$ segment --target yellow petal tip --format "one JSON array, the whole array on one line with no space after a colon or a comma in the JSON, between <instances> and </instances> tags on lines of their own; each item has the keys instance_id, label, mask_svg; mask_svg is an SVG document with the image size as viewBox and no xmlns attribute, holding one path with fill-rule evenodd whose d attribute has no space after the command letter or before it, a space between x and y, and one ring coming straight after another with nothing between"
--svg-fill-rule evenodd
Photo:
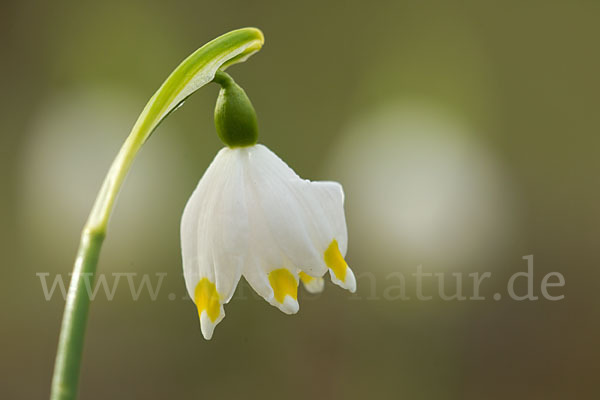
<instances>
[{"instance_id":1,"label":"yellow petal tip","mask_svg":"<svg viewBox=\"0 0 600 400\"><path fill-rule=\"evenodd\" d=\"M340 252L337 240L333 239L329 246L324 253L324 260L327 266L335 275L335 276L339 281L344 282L346 277L348 266Z\"/></svg>"},{"instance_id":2,"label":"yellow petal tip","mask_svg":"<svg viewBox=\"0 0 600 400\"><path fill-rule=\"evenodd\" d=\"M202 278L196 286L194 294L195 303L197 307L199 316L202 320L202 312L206 310L206 314L211 322L215 323L219 317L221 312L221 308L220 297L216 289L215 284L209 281L208 278Z\"/></svg>"},{"instance_id":3,"label":"yellow petal tip","mask_svg":"<svg viewBox=\"0 0 600 400\"><path fill-rule=\"evenodd\" d=\"M272 271L269 273L268 278L274 294L274 298L278 303L283 304L287 295L297 302L297 290L298 282L292 273L287 269L281 268Z\"/></svg>"}]
</instances>

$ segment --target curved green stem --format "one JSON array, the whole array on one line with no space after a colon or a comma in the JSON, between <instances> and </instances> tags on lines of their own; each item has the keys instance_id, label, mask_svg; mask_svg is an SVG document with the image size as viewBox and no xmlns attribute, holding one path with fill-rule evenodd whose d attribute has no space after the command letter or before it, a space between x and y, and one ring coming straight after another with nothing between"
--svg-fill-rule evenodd
<instances>
[{"instance_id":1,"label":"curved green stem","mask_svg":"<svg viewBox=\"0 0 600 400\"><path fill-rule=\"evenodd\" d=\"M89 294L84 276L94 278L101 248L104 239L109 218L117 195L125 177L136 155L143 144L165 117L179 106L189 96L199 88L212 81L218 70L222 70L235 63L244 61L263 46L264 40L261 30L253 28L245 28L230 32L217 38L200 48L181 63L171 74L146 105L111 166L103 183L82 233L81 240L68 291L59 339L51 390L51 400L71 400L77 397L78 383L85 331L90 302Z\"/></svg>"}]
</instances>

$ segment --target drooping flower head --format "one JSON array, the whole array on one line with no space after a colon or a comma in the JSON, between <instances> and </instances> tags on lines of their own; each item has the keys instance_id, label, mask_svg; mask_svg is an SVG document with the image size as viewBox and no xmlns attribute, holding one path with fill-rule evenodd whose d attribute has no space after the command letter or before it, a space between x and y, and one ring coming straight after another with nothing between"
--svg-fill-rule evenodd
<instances>
[{"instance_id":1,"label":"drooping flower head","mask_svg":"<svg viewBox=\"0 0 600 400\"><path fill-rule=\"evenodd\" d=\"M207 339L211 338L215 327L225 316L223 305L230 300L241 277L245 278L255 291L271 304L288 314L295 314L299 308L297 289L300 279L309 292L320 292L324 285L323 277L328 271L334 283L354 293L356 286L355 277L344 259L347 249L347 231L343 205L344 195L341 185L335 182L312 182L301 178L278 157L264 145L256 144L256 121L252 121L253 111L245 117L235 108L252 107L243 90L227 76L219 75L223 87L217 105L215 119L220 136L230 146L221 149L201 179L189 200L182 215L181 232L183 265L187 291L197 306L203 335ZM239 131L248 129L253 139L248 139L248 134ZM233 117L239 119L231 123Z\"/></svg>"}]
</instances>

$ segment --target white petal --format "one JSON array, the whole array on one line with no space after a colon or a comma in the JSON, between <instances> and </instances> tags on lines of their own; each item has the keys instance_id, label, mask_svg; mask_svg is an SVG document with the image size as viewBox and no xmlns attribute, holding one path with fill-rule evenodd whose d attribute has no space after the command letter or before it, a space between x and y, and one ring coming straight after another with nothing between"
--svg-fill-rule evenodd
<instances>
[{"instance_id":1,"label":"white petal","mask_svg":"<svg viewBox=\"0 0 600 400\"><path fill-rule=\"evenodd\" d=\"M255 196L248 196L247 201L248 217L250 229L248 252L244 263L243 274L245 278L255 291L271 304L277 307L282 311L289 314L297 312L299 308L297 301L297 288L298 282L297 269L286 256L277 245L274 237L268 225L265 221L264 212L257 203ZM290 296L281 297L277 285L274 286L272 280L274 271L288 270L287 279L289 290L286 291Z\"/></svg>"},{"instance_id":2,"label":"white petal","mask_svg":"<svg viewBox=\"0 0 600 400\"><path fill-rule=\"evenodd\" d=\"M208 315L206 311L201 312L200 317L201 333L202 331L203 336L206 340L210 340L212 338L216 325L218 325L225 316L224 310L222 304L220 307L220 314L218 318L213 322Z\"/></svg>"},{"instance_id":3,"label":"white petal","mask_svg":"<svg viewBox=\"0 0 600 400\"><path fill-rule=\"evenodd\" d=\"M308 292L313 294L320 293L324 290L325 283L323 277L313 277L308 275L304 273L300 273L300 278L305 288Z\"/></svg>"},{"instance_id":4,"label":"white petal","mask_svg":"<svg viewBox=\"0 0 600 400\"><path fill-rule=\"evenodd\" d=\"M354 294L356 290L356 280L352 270L348 266L346 269L346 275L344 281L338 279L334 272L330 269L330 277L332 282L341 287L347 290Z\"/></svg>"},{"instance_id":5,"label":"white petal","mask_svg":"<svg viewBox=\"0 0 600 400\"><path fill-rule=\"evenodd\" d=\"M322 291L324 284L322 277L329 269L333 282L351 291L356 289L356 279L343 258L347 249L347 232L343 206L344 196L341 185L334 182L313 182L302 179L272 152L262 145L221 150L204 175L185 208L181 228L184 271L188 292L198 306L202 331L206 339L211 338L214 328L224 317L223 304L229 301L242 274L253 288L271 304L289 315L298 312L297 289L301 275L307 290L314 293Z\"/></svg>"},{"instance_id":6,"label":"white petal","mask_svg":"<svg viewBox=\"0 0 600 400\"><path fill-rule=\"evenodd\" d=\"M247 181L247 196L250 226L252 239L251 250L255 265L259 265L264 271L263 275L251 276L253 271L244 270L244 275L249 275L249 280L254 281L259 291L269 302L272 295L265 283L265 275L275 268L287 267L296 274L293 267L306 272L312 276L322 276L329 268L324 259L325 252L335 240L343 258L347 249L347 231L343 207L344 197L342 186L335 182L312 182L302 179L271 151L261 144L250 148L246 167ZM355 280L351 270L349 274L340 274L341 280L333 275L335 283L350 290L355 290ZM344 269L350 270L343 261Z\"/></svg>"},{"instance_id":7,"label":"white petal","mask_svg":"<svg viewBox=\"0 0 600 400\"><path fill-rule=\"evenodd\" d=\"M244 277L253 289L256 292L268 302L271 303L274 297L274 291L270 284L268 277L268 272L264 265L255 255L249 254L244 264L242 273Z\"/></svg>"},{"instance_id":8,"label":"white petal","mask_svg":"<svg viewBox=\"0 0 600 400\"><path fill-rule=\"evenodd\" d=\"M210 206L213 202L210 195L216 196L217 191L210 190L218 185L218 172L221 170L220 159L221 152L215 158L206 171L187 203L182 216L181 225L181 234L182 258L186 285L189 296L193 299L196 284L202 277L206 277L213 282L215 282L214 270L208 259L199 260L198 244L199 246L199 233L198 228L200 223L204 223L208 215L200 212L205 208ZM203 220L199 219L201 215Z\"/></svg>"},{"instance_id":9,"label":"white petal","mask_svg":"<svg viewBox=\"0 0 600 400\"><path fill-rule=\"evenodd\" d=\"M244 258L247 251L248 237L248 225L243 178L243 154L230 149L221 149L207 170L187 203L182 217L181 232L183 265L186 284L189 295L196 302L196 286L204 277L215 286L220 304L227 303L230 299L240 278ZM202 330L205 337L211 336L215 325L222 320L224 313L222 307L218 317L214 322L204 315L199 306Z\"/></svg>"},{"instance_id":10,"label":"white petal","mask_svg":"<svg viewBox=\"0 0 600 400\"><path fill-rule=\"evenodd\" d=\"M262 145L256 145L250 154L247 169L250 184L248 189L249 195L253 197L253 205L249 207L250 212L255 212L261 215L255 218L262 224L266 224L262 233L265 237L264 243L270 246L276 245L281 253L295 266L304 270L315 276L323 275L327 270L322 258L322 253L317 246L319 231L322 227L312 217L307 209L307 205L302 193L310 191L311 183L300 178L282 161L273 153Z\"/></svg>"},{"instance_id":11,"label":"white petal","mask_svg":"<svg viewBox=\"0 0 600 400\"><path fill-rule=\"evenodd\" d=\"M243 273L245 278L254 290L259 294L270 304L278 308L283 312L287 314L294 314L298 312L299 308L299 304L297 300L297 291L299 280L296 274L287 268L275 268L270 270L262 266L246 267ZM287 281L280 279L273 279L273 275L281 272L286 270L289 274ZM277 282L282 283L278 285Z\"/></svg>"},{"instance_id":12,"label":"white petal","mask_svg":"<svg viewBox=\"0 0 600 400\"><path fill-rule=\"evenodd\" d=\"M327 226L327 232L331 237L325 237L326 244L325 250L333 239L337 240L341 254L345 257L347 250L347 229L344 211L344 194L342 186L338 182L323 181L311 182L313 192L312 199L307 195L312 206L310 209L314 219L321 218L324 220L322 224Z\"/></svg>"}]
</instances>

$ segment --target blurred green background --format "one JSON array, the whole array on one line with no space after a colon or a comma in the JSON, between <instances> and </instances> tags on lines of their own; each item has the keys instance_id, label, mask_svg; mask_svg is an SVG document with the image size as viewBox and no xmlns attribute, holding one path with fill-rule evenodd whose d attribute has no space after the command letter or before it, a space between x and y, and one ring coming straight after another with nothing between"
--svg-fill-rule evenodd
<instances>
[{"instance_id":1,"label":"blurred green background","mask_svg":"<svg viewBox=\"0 0 600 400\"><path fill-rule=\"evenodd\" d=\"M66 274L71 270L81 228L108 166L148 98L181 60L208 40L243 25L261 27L267 40L261 52L229 71L250 95L259 116L260 139L305 178L338 180L344 185L349 233L348 260L358 277L359 292L354 297L328 282L324 294L314 297L301 290L299 315L287 317L254 295L243 283L210 343L202 339L193 302L186 300L179 248L179 221L185 202L220 146L211 117L218 90L213 84L199 91L161 126L137 159L117 203L99 266L102 273L135 272L141 274L167 273L155 302L145 292L134 302L125 283L119 286L112 302L101 296L92 304L80 388L82 399L183 398L316 399L533 399L597 398L598 384L600 187L599 182L600 3L594 1L460 2L429 1L329 2L169 1L109 1L3 1L1 5L0 145L2 278L0 282L0 399L47 398L64 301L57 295L46 302L37 273ZM411 275L420 264L424 271L447 274L490 271L493 276L482 285L483 301L417 301ZM505 296L508 277L527 268L522 256L534 254L536 296L545 273L561 272L567 284L550 292L565 295L562 301L514 301ZM408 300L391 299L398 272L405 274ZM435 282L425 288L435 294Z\"/></svg>"}]
</instances>

